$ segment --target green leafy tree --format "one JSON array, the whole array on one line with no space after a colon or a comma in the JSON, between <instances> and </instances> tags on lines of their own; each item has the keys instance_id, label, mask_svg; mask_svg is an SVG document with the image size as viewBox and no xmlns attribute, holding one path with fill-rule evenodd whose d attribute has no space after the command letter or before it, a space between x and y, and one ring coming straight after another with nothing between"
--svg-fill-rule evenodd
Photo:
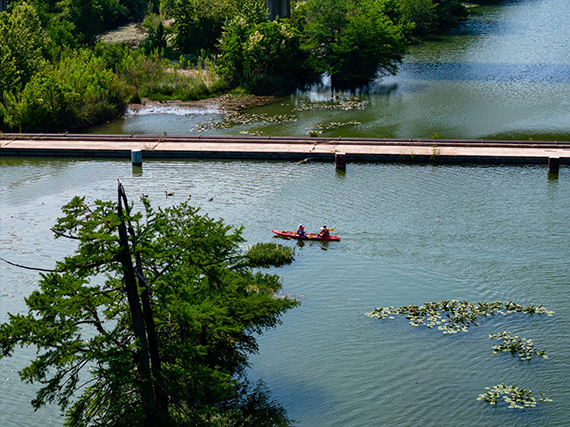
<instances>
[{"instance_id":1,"label":"green leafy tree","mask_svg":"<svg viewBox=\"0 0 570 427\"><path fill-rule=\"evenodd\" d=\"M3 108L2 106L5 125L10 129L18 131L31 131L42 132L56 131L77 120L77 111L75 107L79 100L79 95L67 84L62 83L50 74L36 74L26 86L23 91L15 95L6 92Z\"/></svg>"},{"instance_id":2,"label":"green leafy tree","mask_svg":"<svg viewBox=\"0 0 570 427\"><path fill-rule=\"evenodd\" d=\"M25 2L13 8L10 13L4 12L0 14L0 92L12 91L26 84L45 64L42 52L44 45L41 24L34 8ZM4 94L0 93L0 102Z\"/></svg>"},{"instance_id":3,"label":"green leafy tree","mask_svg":"<svg viewBox=\"0 0 570 427\"><path fill-rule=\"evenodd\" d=\"M175 19L174 25L175 43L181 50L190 53L199 53L201 49L210 50L214 49L222 32L222 28L226 20L236 15L239 10L237 4L234 0L180 0L176 2L172 15Z\"/></svg>"},{"instance_id":4,"label":"green leafy tree","mask_svg":"<svg viewBox=\"0 0 570 427\"><path fill-rule=\"evenodd\" d=\"M412 34L415 36L423 37L435 30L437 25L437 16L436 9L437 5L431 0L401 0L401 6L402 20L413 25Z\"/></svg>"},{"instance_id":5,"label":"green leafy tree","mask_svg":"<svg viewBox=\"0 0 570 427\"><path fill-rule=\"evenodd\" d=\"M4 127L13 131L51 132L75 129L114 118L123 112L126 106L124 83L107 65L105 58L96 56L88 49L79 49L65 52L59 61L46 68L45 72L36 74L20 93L6 95L2 109L4 117Z\"/></svg>"},{"instance_id":6,"label":"green leafy tree","mask_svg":"<svg viewBox=\"0 0 570 427\"><path fill-rule=\"evenodd\" d=\"M41 387L32 403L36 409L47 403L58 403L66 413L68 426L157 426L238 426L289 425L283 410L267 399L263 389L248 393L243 373L248 364L248 355L258 350L255 335L278 325L280 315L297 304L295 300L278 295L281 285L278 276L257 271L253 267L291 263L293 254L290 248L257 246L250 257L241 248L241 231L203 215L187 203L155 211L143 196L144 212L134 213L120 183L117 202L96 201L92 206L79 196L63 207L63 215L52 229L57 237L77 240L76 253L56 263L56 269L42 274L38 289L27 298L28 314L10 315L9 322L0 325L0 357L11 356L17 346L37 346L36 360L20 372L21 379L40 383Z\"/></svg>"},{"instance_id":7,"label":"green leafy tree","mask_svg":"<svg viewBox=\"0 0 570 427\"><path fill-rule=\"evenodd\" d=\"M304 48L310 51L314 68L320 73L329 72L334 86L352 88L366 84L374 78L379 71L395 74L405 50L406 45L400 26L396 25L386 13L386 2L371 0L314 0L307 4Z\"/></svg>"},{"instance_id":8,"label":"green leafy tree","mask_svg":"<svg viewBox=\"0 0 570 427\"><path fill-rule=\"evenodd\" d=\"M457 25L462 20L466 19L468 15L468 11L463 1L455 0L439 0L436 4L437 24L437 29L440 31L444 31Z\"/></svg>"},{"instance_id":9,"label":"green leafy tree","mask_svg":"<svg viewBox=\"0 0 570 427\"><path fill-rule=\"evenodd\" d=\"M161 20L156 27L152 25L148 27L148 33L146 38L139 47L141 47L147 55L151 53L156 50L163 52L167 46L167 42L165 30Z\"/></svg>"},{"instance_id":10,"label":"green leafy tree","mask_svg":"<svg viewBox=\"0 0 570 427\"><path fill-rule=\"evenodd\" d=\"M251 92L258 94L270 94L286 92L299 85L305 71L304 66L306 61L300 47L300 34L287 19L276 21L267 21L268 11L264 0L249 0L244 3L242 12L232 19L226 24L218 47L220 54L217 64L220 75L227 79L232 86L240 86Z\"/></svg>"},{"instance_id":11,"label":"green leafy tree","mask_svg":"<svg viewBox=\"0 0 570 427\"><path fill-rule=\"evenodd\" d=\"M63 0L57 5L61 9L61 13L58 18L72 22L75 28L77 40L81 43L90 44L94 44L98 35L100 35L104 27L103 7L95 0Z\"/></svg>"}]
</instances>

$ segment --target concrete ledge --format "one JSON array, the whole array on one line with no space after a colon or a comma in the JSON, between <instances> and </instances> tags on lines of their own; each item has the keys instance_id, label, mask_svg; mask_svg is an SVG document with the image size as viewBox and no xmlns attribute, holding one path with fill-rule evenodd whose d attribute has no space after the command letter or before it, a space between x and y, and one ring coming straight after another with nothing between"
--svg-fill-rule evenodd
<instances>
[{"instance_id":1,"label":"concrete ledge","mask_svg":"<svg viewBox=\"0 0 570 427\"><path fill-rule=\"evenodd\" d=\"M570 142L534 141L431 140L417 139L382 139L283 137L200 136L117 135L14 134L0 134L0 156L50 156L84 158L130 158L132 150L142 150L143 159L177 159L181 158L255 160L301 160L309 158L315 161L334 161L335 153L339 152L346 153L347 162L384 162L462 164L548 164L548 157L559 157L560 164L570 164Z\"/></svg>"}]
</instances>

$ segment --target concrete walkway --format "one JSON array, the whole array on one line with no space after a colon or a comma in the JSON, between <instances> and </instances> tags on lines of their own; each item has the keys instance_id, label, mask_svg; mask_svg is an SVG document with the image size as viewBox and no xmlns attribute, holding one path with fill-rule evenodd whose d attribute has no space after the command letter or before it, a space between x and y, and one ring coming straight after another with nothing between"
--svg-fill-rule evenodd
<instances>
[{"instance_id":1,"label":"concrete walkway","mask_svg":"<svg viewBox=\"0 0 570 427\"><path fill-rule=\"evenodd\" d=\"M160 158L164 159L187 158L297 160L310 159L318 161L333 161L336 153L345 153L347 162L361 161L366 162L448 163L509 164L547 164L549 157L559 157L559 164L570 164L570 142L526 141L437 140L403 139L316 138L302 137L206 136L114 135L73 134L0 134L0 156L54 156L77 157L117 157L130 158L131 150L142 150L144 159Z\"/></svg>"}]
</instances>

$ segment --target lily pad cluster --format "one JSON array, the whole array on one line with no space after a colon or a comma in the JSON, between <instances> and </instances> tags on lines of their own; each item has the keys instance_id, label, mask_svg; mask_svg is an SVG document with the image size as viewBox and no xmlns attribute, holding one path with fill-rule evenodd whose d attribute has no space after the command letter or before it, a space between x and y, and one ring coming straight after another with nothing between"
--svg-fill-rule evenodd
<instances>
[{"instance_id":1,"label":"lily pad cluster","mask_svg":"<svg viewBox=\"0 0 570 427\"><path fill-rule=\"evenodd\" d=\"M292 111L326 110L342 110L346 111L355 110L364 110L369 102L369 101L358 99L360 98L352 96L350 97L332 97L325 101L320 101L314 102L302 99Z\"/></svg>"},{"instance_id":2,"label":"lily pad cluster","mask_svg":"<svg viewBox=\"0 0 570 427\"><path fill-rule=\"evenodd\" d=\"M217 129L228 129L236 126L245 125L256 123L265 124L276 124L297 121L297 116L288 114L270 116L264 113L260 114L242 113L233 112L229 114L221 121L215 121L215 120L199 123L191 130L194 132L200 132Z\"/></svg>"},{"instance_id":3,"label":"lily pad cluster","mask_svg":"<svg viewBox=\"0 0 570 427\"><path fill-rule=\"evenodd\" d=\"M500 352L509 352L514 355L518 355L521 360L531 360L534 355L544 358L548 358L544 349L538 351L531 339L527 339L517 336L518 335L511 336L511 332L507 331L503 331L497 334L490 334L488 338L494 338L498 340L503 340L503 344L493 345L493 354L496 354Z\"/></svg>"},{"instance_id":4,"label":"lily pad cluster","mask_svg":"<svg viewBox=\"0 0 570 427\"><path fill-rule=\"evenodd\" d=\"M239 133L244 135L259 136L264 135L262 134L264 133L259 130L252 131L246 130L242 130L244 131L240 131Z\"/></svg>"},{"instance_id":5,"label":"lily pad cluster","mask_svg":"<svg viewBox=\"0 0 570 427\"><path fill-rule=\"evenodd\" d=\"M427 302L419 306L413 304L394 309L393 307L380 307L365 315L380 319L391 318L395 315L404 315L409 320L411 325L416 326L424 325L431 329L435 326L445 334L453 334L459 332L467 332L471 326L478 326L480 319L498 314L506 315L513 313L538 314L545 314L550 316L554 313L541 305L536 306L530 305L526 306L517 304L511 301L505 303L499 302L468 303L467 301L447 300L440 302Z\"/></svg>"},{"instance_id":6,"label":"lily pad cluster","mask_svg":"<svg viewBox=\"0 0 570 427\"><path fill-rule=\"evenodd\" d=\"M448 300L440 302L427 302L419 306L413 304L399 308L387 307L380 307L365 315L380 319L393 319L395 315L404 315L413 326L425 325L429 328L436 326L446 334L453 334L459 332L466 332L472 326L478 326L480 319L498 314L505 315L513 313L536 314L552 316L555 312L547 310L543 305L522 305L509 301L505 303L499 302L468 303L467 301ZM494 405L501 399L509 404L509 408L524 408L536 406L537 402L552 401L543 394L537 399L531 396L531 391L523 388L519 389L513 385L508 386L503 383L492 387L485 387L487 391L476 398ZM490 334L488 338L503 339L503 344L493 346L494 353L509 351L513 354L518 354L521 360L530 360L534 354L543 358L547 358L544 350L537 351L531 339L522 338L507 331L503 331L497 334Z\"/></svg>"},{"instance_id":7,"label":"lily pad cluster","mask_svg":"<svg viewBox=\"0 0 570 427\"><path fill-rule=\"evenodd\" d=\"M360 125L363 123L356 121L349 121L345 122L334 122L326 124L317 124L313 125L308 128L308 133L312 135L313 133L321 134L324 130L337 129L345 126Z\"/></svg>"},{"instance_id":8,"label":"lily pad cluster","mask_svg":"<svg viewBox=\"0 0 570 427\"><path fill-rule=\"evenodd\" d=\"M542 392L538 399L530 395L532 394L531 390L520 388L520 389L513 385L508 386L503 383L491 387L484 387L487 391L479 396L476 400L482 400L492 405L496 405L501 399L505 402L509 404L509 408L523 409L536 406L538 401L539 402L553 401L547 397Z\"/></svg>"}]
</instances>

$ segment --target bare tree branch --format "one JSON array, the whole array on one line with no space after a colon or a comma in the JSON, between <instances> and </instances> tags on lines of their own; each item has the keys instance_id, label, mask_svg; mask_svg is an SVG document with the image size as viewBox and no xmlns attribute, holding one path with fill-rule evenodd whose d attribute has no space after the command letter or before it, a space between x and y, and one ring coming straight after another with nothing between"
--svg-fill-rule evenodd
<instances>
[{"instance_id":1,"label":"bare tree branch","mask_svg":"<svg viewBox=\"0 0 570 427\"><path fill-rule=\"evenodd\" d=\"M50 269L46 269L26 266L11 262L5 259L0 257L0 260L8 264L21 268L30 270L48 272L61 273L62 271L63 270Z\"/></svg>"},{"instance_id":2,"label":"bare tree branch","mask_svg":"<svg viewBox=\"0 0 570 427\"><path fill-rule=\"evenodd\" d=\"M59 236L71 239L77 240L81 240L79 237L71 235L67 235L54 229L55 228L50 228L51 231L55 234Z\"/></svg>"}]
</instances>

